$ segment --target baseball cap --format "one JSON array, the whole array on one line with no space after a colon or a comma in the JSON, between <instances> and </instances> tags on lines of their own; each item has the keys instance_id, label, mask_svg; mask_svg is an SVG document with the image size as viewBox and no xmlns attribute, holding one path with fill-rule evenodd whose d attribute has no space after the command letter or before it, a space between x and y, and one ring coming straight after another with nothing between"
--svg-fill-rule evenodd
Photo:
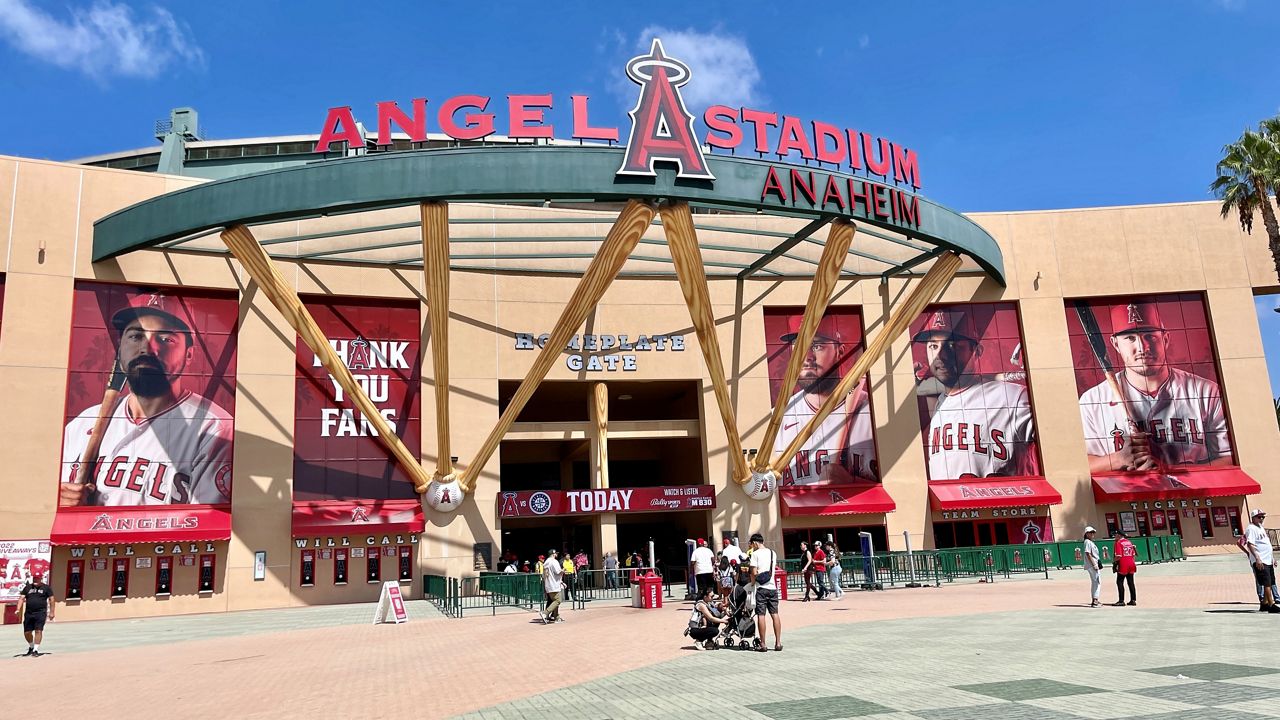
<instances>
[{"instance_id":1,"label":"baseball cap","mask_svg":"<svg viewBox=\"0 0 1280 720\"><path fill-rule=\"evenodd\" d=\"M979 334L969 314L959 309L942 309L929 313L923 326L913 337L913 342L926 342L935 334L945 334L951 337L957 337L978 343Z\"/></svg>"},{"instance_id":2,"label":"baseball cap","mask_svg":"<svg viewBox=\"0 0 1280 720\"><path fill-rule=\"evenodd\" d=\"M1131 302L1131 303L1112 306L1111 313L1112 336L1128 333L1149 330L1165 330L1156 305L1149 303Z\"/></svg>"},{"instance_id":3,"label":"baseball cap","mask_svg":"<svg viewBox=\"0 0 1280 720\"><path fill-rule=\"evenodd\" d=\"M722 545L726 547L728 547L731 543L731 542L729 538L724 538L722 541Z\"/></svg>"},{"instance_id":4,"label":"baseball cap","mask_svg":"<svg viewBox=\"0 0 1280 720\"><path fill-rule=\"evenodd\" d=\"M1253 517L1264 516L1266 515L1265 511L1259 508L1253 510L1250 515L1251 519Z\"/></svg>"},{"instance_id":5,"label":"baseball cap","mask_svg":"<svg viewBox=\"0 0 1280 720\"><path fill-rule=\"evenodd\" d=\"M188 324L178 316L179 308L178 300L159 291L139 293L130 298L128 304L114 313L111 322L116 331L122 333L127 326L136 318L148 315L162 318L188 335L192 332Z\"/></svg>"},{"instance_id":6,"label":"baseball cap","mask_svg":"<svg viewBox=\"0 0 1280 720\"><path fill-rule=\"evenodd\" d=\"M553 548L548 551L548 556L556 555L558 551L554 548Z\"/></svg>"},{"instance_id":7,"label":"baseball cap","mask_svg":"<svg viewBox=\"0 0 1280 720\"><path fill-rule=\"evenodd\" d=\"M839 343L841 339L835 315L824 315L819 322L814 335L815 340L821 338ZM783 342L789 343L794 341L798 335L803 321L803 315L796 315L788 318L788 331L778 338Z\"/></svg>"},{"instance_id":8,"label":"baseball cap","mask_svg":"<svg viewBox=\"0 0 1280 720\"><path fill-rule=\"evenodd\" d=\"M1087 534L1091 532L1096 532L1095 528L1091 526L1086 526L1084 530L1084 534Z\"/></svg>"},{"instance_id":9,"label":"baseball cap","mask_svg":"<svg viewBox=\"0 0 1280 720\"><path fill-rule=\"evenodd\" d=\"M704 546L707 544L705 539L703 538L698 538L697 541L697 545L700 546Z\"/></svg>"}]
</instances>

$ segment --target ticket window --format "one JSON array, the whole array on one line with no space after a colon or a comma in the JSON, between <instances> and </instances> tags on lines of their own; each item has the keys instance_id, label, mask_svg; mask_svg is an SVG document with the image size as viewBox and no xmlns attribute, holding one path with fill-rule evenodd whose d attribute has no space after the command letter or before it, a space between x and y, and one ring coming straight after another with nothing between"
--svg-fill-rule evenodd
<instances>
[{"instance_id":1,"label":"ticket window","mask_svg":"<svg viewBox=\"0 0 1280 720\"><path fill-rule=\"evenodd\" d=\"M1240 510L1238 506L1232 506L1227 508L1227 512L1231 529L1234 537L1240 537L1243 533Z\"/></svg>"},{"instance_id":2,"label":"ticket window","mask_svg":"<svg viewBox=\"0 0 1280 720\"><path fill-rule=\"evenodd\" d=\"M1207 539L1214 537L1213 525L1210 516L1209 510L1205 508L1200 508L1197 512L1202 538Z\"/></svg>"},{"instance_id":3,"label":"ticket window","mask_svg":"<svg viewBox=\"0 0 1280 720\"><path fill-rule=\"evenodd\" d=\"M346 585L348 578L348 551L345 549L339 549L334 551L334 585Z\"/></svg>"},{"instance_id":4,"label":"ticket window","mask_svg":"<svg viewBox=\"0 0 1280 720\"><path fill-rule=\"evenodd\" d=\"M378 547L367 549L366 560L366 582L372 584L381 582L381 551Z\"/></svg>"},{"instance_id":5,"label":"ticket window","mask_svg":"<svg viewBox=\"0 0 1280 720\"><path fill-rule=\"evenodd\" d=\"M315 554L314 550L302 550L301 556L300 587L313 587L315 580Z\"/></svg>"},{"instance_id":6,"label":"ticket window","mask_svg":"<svg viewBox=\"0 0 1280 720\"><path fill-rule=\"evenodd\" d=\"M84 568L84 560L74 560L69 562L67 567L66 588L65 595L67 599L81 599L83 590Z\"/></svg>"},{"instance_id":7,"label":"ticket window","mask_svg":"<svg viewBox=\"0 0 1280 720\"><path fill-rule=\"evenodd\" d=\"M398 547L398 575L401 582L412 581L412 551L411 547L406 545Z\"/></svg>"},{"instance_id":8,"label":"ticket window","mask_svg":"<svg viewBox=\"0 0 1280 720\"><path fill-rule=\"evenodd\" d=\"M172 558L168 557L158 557L156 560L156 567L155 592L156 596L170 596L172 588Z\"/></svg>"},{"instance_id":9,"label":"ticket window","mask_svg":"<svg viewBox=\"0 0 1280 720\"><path fill-rule=\"evenodd\" d=\"M111 598L126 598L128 593L129 571L129 560L125 558L118 558L113 561L112 584Z\"/></svg>"},{"instance_id":10,"label":"ticket window","mask_svg":"<svg viewBox=\"0 0 1280 720\"><path fill-rule=\"evenodd\" d=\"M1165 531L1167 526L1167 517L1164 510L1156 510L1150 514L1151 524L1151 529L1153 534Z\"/></svg>"},{"instance_id":11,"label":"ticket window","mask_svg":"<svg viewBox=\"0 0 1280 720\"><path fill-rule=\"evenodd\" d=\"M1107 531L1107 536L1111 538L1115 537L1119 531L1118 515L1115 513L1105 513L1105 520Z\"/></svg>"},{"instance_id":12,"label":"ticket window","mask_svg":"<svg viewBox=\"0 0 1280 720\"><path fill-rule=\"evenodd\" d=\"M199 593L211 593L214 591L216 555L201 555L199 565Z\"/></svg>"},{"instance_id":13,"label":"ticket window","mask_svg":"<svg viewBox=\"0 0 1280 720\"><path fill-rule=\"evenodd\" d=\"M1136 516L1138 528L1138 535L1143 537L1150 536L1150 526L1148 514L1147 512L1137 512Z\"/></svg>"}]
</instances>

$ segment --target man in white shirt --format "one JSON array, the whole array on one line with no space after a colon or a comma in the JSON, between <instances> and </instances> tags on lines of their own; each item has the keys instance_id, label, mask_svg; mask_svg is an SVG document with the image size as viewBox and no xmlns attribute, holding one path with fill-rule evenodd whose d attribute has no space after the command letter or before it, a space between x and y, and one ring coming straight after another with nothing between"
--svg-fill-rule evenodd
<instances>
[{"instance_id":1,"label":"man in white shirt","mask_svg":"<svg viewBox=\"0 0 1280 720\"><path fill-rule=\"evenodd\" d=\"M737 544L736 539L725 538L723 541L723 547L719 555L723 558L727 558L731 564L738 564L742 562L746 555Z\"/></svg>"},{"instance_id":2,"label":"man in white shirt","mask_svg":"<svg viewBox=\"0 0 1280 720\"><path fill-rule=\"evenodd\" d=\"M1091 602L1090 607L1100 607L1101 565L1099 550L1094 541L1096 529L1091 526L1086 526L1083 535L1083 562L1091 584Z\"/></svg>"},{"instance_id":3,"label":"man in white shirt","mask_svg":"<svg viewBox=\"0 0 1280 720\"><path fill-rule=\"evenodd\" d=\"M1251 514L1251 521L1245 530L1245 550L1252 562L1256 584L1264 588L1264 595L1259 610L1263 612L1280 613L1280 609L1277 605L1271 589L1275 581L1274 557L1270 540L1263 526L1266 515L1262 509L1254 509Z\"/></svg>"},{"instance_id":4,"label":"man in white shirt","mask_svg":"<svg viewBox=\"0 0 1280 720\"><path fill-rule=\"evenodd\" d=\"M696 546L691 555L690 563L692 572L695 577L697 591L707 588L712 588L716 586L714 573L715 569L715 557L704 538L698 538Z\"/></svg>"},{"instance_id":5,"label":"man in white shirt","mask_svg":"<svg viewBox=\"0 0 1280 720\"><path fill-rule=\"evenodd\" d=\"M765 547L762 534L756 533L749 538L752 551L750 558L751 577L753 582L757 584L755 613L757 617L757 650L765 653L766 626L764 617L766 613L771 617L774 634L776 651L782 651L781 634L782 629L779 613L779 594L776 582L776 572L777 560L775 552Z\"/></svg>"},{"instance_id":6,"label":"man in white shirt","mask_svg":"<svg viewBox=\"0 0 1280 720\"><path fill-rule=\"evenodd\" d=\"M553 548L548 551L544 564L543 579L546 596L546 606L542 618L544 624L552 622L563 622L563 618L559 617L558 608L561 602L561 593L563 589L563 568L559 559L557 550Z\"/></svg>"}]
</instances>

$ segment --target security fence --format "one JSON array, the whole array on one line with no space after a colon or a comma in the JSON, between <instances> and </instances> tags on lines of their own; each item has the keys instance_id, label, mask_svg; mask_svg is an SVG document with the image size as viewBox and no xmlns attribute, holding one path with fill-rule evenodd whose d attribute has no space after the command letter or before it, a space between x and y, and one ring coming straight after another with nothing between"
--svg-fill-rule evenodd
<instances>
[{"instance_id":1,"label":"security fence","mask_svg":"<svg viewBox=\"0 0 1280 720\"><path fill-rule=\"evenodd\" d=\"M495 616L500 608L510 608L529 611L541 610L546 600L542 576L534 573L498 573L483 572L478 576L459 578L435 575L423 575L424 597L446 616L457 618L486 611ZM563 604L583 608L586 602L598 600L630 600L637 573L626 571L585 570L564 577L565 588L561 596ZM669 599L674 597L672 582L664 580L664 595Z\"/></svg>"}]
</instances>

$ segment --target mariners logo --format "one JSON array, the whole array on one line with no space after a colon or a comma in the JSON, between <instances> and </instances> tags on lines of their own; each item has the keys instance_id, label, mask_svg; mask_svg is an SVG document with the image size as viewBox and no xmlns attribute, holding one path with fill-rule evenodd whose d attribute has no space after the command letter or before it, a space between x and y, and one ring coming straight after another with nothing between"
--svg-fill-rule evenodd
<instances>
[{"instance_id":1,"label":"mariners logo","mask_svg":"<svg viewBox=\"0 0 1280 720\"><path fill-rule=\"evenodd\" d=\"M552 503L549 495L545 492L540 491L533 494L529 499L528 504L531 511L537 515L544 515L550 511Z\"/></svg>"}]
</instances>

